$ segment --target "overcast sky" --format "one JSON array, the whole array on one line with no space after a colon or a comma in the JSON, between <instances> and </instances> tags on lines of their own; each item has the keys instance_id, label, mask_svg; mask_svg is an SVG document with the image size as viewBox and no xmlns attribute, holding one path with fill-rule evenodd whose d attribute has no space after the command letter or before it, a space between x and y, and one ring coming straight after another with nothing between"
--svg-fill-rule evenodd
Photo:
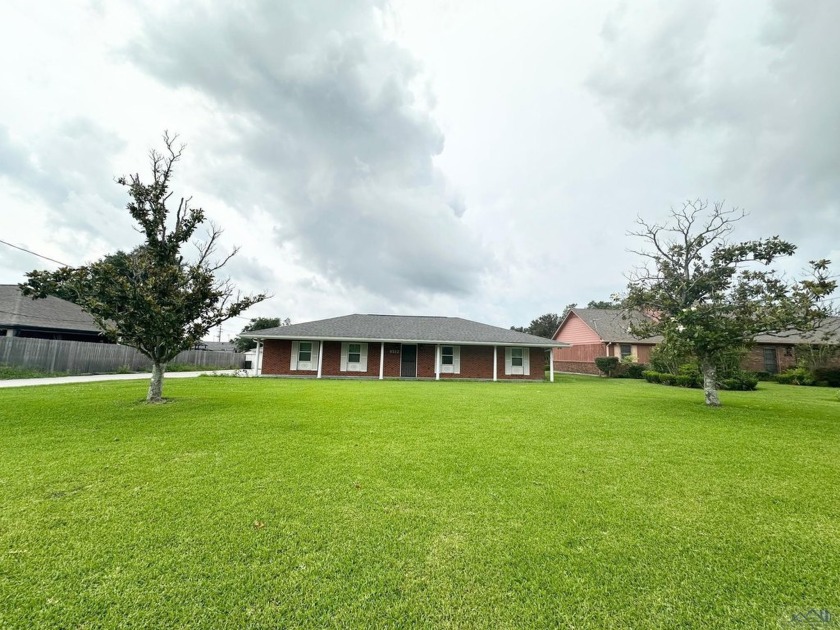
<instances>
[{"instance_id":1,"label":"overcast sky","mask_svg":"<svg viewBox=\"0 0 840 630\"><path fill-rule=\"evenodd\" d=\"M626 249L639 245L626 236L636 216L657 220L687 199L724 200L749 212L734 235L743 239L778 234L801 247L786 269L795 275L813 258L840 259L840 36L840 2L830 0L678 1L319 0L281 1L123 3L111 0L47 2L4 0L0 5L0 72L4 86L0 107L0 239L75 266L139 244L114 175L148 171L146 155L167 128L188 144L174 183L175 196L189 196L225 229L224 245L242 247L226 270L243 291L268 291L275 296L246 315L288 317L298 322L356 312L457 315L501 326L525 325L538 315L622 291L635 258ZM0 283L19 283L27 270L57 266L0 243ZM247 322L239 319L224 325L225 339Z\"/></svg>"}]
</instances>

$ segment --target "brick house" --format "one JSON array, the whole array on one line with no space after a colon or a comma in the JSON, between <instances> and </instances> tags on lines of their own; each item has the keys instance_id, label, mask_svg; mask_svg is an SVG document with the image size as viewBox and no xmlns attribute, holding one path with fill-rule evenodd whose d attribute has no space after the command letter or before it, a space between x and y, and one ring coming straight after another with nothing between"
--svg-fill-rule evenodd
<instances>
[{"instance_id":1,"label":"brick house","mask_svg":"<svg viewBox=\"0 0 840 630\"><path fill-rule=\"evenodd\" d=\"M366 378L515 380L544 380L545 350L565 346L565 343L463 319L450 317L375 315L355 314L339 317L243 333L242 337L254 338L258 342L256 363L259 375L293 377ZM553 382L553 365L549 376Z\"/></svg>"},{"instance_id":2,"label":"brick house","mask_svg":"<svg viewBox=\"0 0 840 630\"><path fill-rule=\"evenodd\" d=\"M643 339L634 338L628 331L628 325L648 317L641 313L628 313L622 310L573 308L565 316L554 336L554 340L566 343L568 347L558 347L552 350L555 371L590 374L601 374L593 361L599 356L631 357L638 363L649 363L651 350L663 339L659 336ZM840 317L827 318L820 332L804 334L796 331L779 335L758 335L742 363L743 369L755 372L779 373L797 364L797 346L806 345L817 346L828 343L840 344Z\"/></svg>"},{"instance_id":3,"label":"brick house","mask_svg":"<svg viewBox=\"0 0 840 630\"><path fill-rule=\"evenodd\" d=\"M840 317L828 317L818 331L807 333L795 331L779 335L760 335L755 338L755 344L749 351L742 363L743 369L755 372L767 372L771 374L782 372L796 365L803 346L810 346L815 347L840 344ZM840 356L836 355L828 359L827 364L840 367Z\"/></svg>"},{"instance_id":4,"label":"brick house","mask_svg":"<svg viewBox=\"0 0 840 630\"><path fill-rule=\"evenodd\" d=\"M554 336L555 340L567 344L567 347L557 347L552 350L554 367L556 371L589 374L601 374L593 361L598 357L614 356L619 358L632 357L637 363L648 363L650 359L650 350L663 339L659 336L646 339L639 339L628 333L628 326L634 321L639 321L647 317L639 313L628 314L626 320L624 311L611 309L572 308L562 320Z\"/></svg>"}]
</instances>

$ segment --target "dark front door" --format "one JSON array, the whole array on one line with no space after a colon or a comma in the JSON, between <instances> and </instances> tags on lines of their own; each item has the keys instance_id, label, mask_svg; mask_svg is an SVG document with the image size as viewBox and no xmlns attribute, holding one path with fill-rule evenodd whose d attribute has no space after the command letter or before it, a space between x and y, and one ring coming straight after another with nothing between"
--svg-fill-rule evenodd
<instances>
[{"instance_id":1,"label":"dark front door","mask_svg":"<svg viewBox=\"0 0 840 630\"><path fill-rule=\"evenodd\" d=\"M766 347L763 349L764 355L764 371L774 375L778 372L777 353L775 347Z\"/></svg>"},{"instance_id":2,"label":"dark front door","mask_svg":"<svg viewBox=\"0 0 840 630\"><path fill-rule=\"evenodd\" d=\"M416 377L417 347L416 345L402 345L401 358L401 377L405 378L408 377L412 378Z\"/></svg>"}]
</instances>

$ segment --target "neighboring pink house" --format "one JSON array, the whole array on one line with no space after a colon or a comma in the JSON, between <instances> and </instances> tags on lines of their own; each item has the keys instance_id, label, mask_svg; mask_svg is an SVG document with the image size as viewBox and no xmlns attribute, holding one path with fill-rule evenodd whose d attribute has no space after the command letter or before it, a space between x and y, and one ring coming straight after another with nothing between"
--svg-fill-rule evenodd
<instances>
[{"instance_id":1,"label":"neighboring pink house","mask_svg":"<svg viewBox=\"0 0 840 630\"><path fill-rule=\"evenodd\" d=\"M631 313L621 310L573 308L565 316L553 338L557 341L567 343L570 347L559 347L552 350L554 371L589 374L601 374L594 363L595 357L614 356L622 359L629 356L639 363L649 364L651 351L656 344L662 341L661 335L641 340L629 334L628 328L631 323L644 320L646 316L640 313ZM784 335L759 335L744 359L741 367L747 371L778 373L796 365L797 359L796 352L797 346L806 345L817 346L828 343L840 343L840 318L832 317L826 321L821 332L804 334L794 331ZM838 364L840 359L835 358L829 363Z\"/></svg>"},{"instance_id":2,"label":"neighboring pink house","mask_svg":"<svg viewBox=\"0 0 840 630\"><path fill-rule=\"evenodd\" d=\"M628 314L621 310L603 309L573 308L566 314L554 336L554 340L569 344L567 348L553 348L552 353L555 371L588 374L600 374L594 363L595 357L612 356L620 358L633 357L636 362L649 363L651 349L663 339L659 336L646 339L639 339L628 333L628 326L634 321L640 321L645 315L632 313Z\"/></svg>"}]
</instances>

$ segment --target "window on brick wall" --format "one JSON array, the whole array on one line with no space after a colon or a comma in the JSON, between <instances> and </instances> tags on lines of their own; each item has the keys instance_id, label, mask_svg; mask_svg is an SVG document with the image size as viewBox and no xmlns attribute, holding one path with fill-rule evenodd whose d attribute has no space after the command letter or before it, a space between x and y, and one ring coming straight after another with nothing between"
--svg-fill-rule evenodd
<instances>
[{"instance_id":1,"label":"window on brick wall","mask_svg":"<svg viewBox=\"0 0 840 630\"><path fill-rule=\"evenodd\" d=\"M441 346L441 366L440 371L443 373L447 373L460 374L460 348L457 346Z\"/></svg>"},{"instance_id":2,"label":"window on brick wall","mask_svg":"<svg viewBox=\"0 0 840 630\"><path fill-rule=\"evenodd\" d=\"M341 356L340 371L347 372L367 372L367 365L368 343L350 343L342 343L341 352Z\"/></svg>"},{"instance_id":3,"label":"window on brick wall","mask_svg":"<svg viewBox=\"0 0 840 630\"><path fill-rule=\"evenodd\" d=\"M628 357L632 356L632 344L620 344L620 351L621 359L624 359Z\"/></svg>"},{"instance_id":4,"label":"window on brick wall","mask_svg":"<svg viewBox=\"0 0 840 630\"><path fill-rule=\"evenodd\" d=\"M530 375L529 360L529 349L520 347L509 347L505 349L505 375Z\"/></svg>"},{"instance_id":5,"label":"window on brick wall","mask_svg":"<svg viewBox=\"0 0 840 630\"><path fill-rule=\"evenodd\" d=\"M308 371L317 369L318 358L320 345L314 342L306 341L293 341L291 355L290 370L304 370Z\"/></svg>"}]
</instances>

